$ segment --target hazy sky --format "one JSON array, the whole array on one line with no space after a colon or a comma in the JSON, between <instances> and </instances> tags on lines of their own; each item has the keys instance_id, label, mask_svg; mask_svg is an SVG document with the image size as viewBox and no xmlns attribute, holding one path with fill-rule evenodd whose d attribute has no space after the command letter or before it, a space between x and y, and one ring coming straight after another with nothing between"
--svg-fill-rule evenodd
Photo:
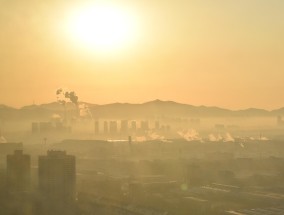
<instances>
[{"instance_id":1,"label":"hazy sky","mask_svg":"<svg viewBox=\"0 0 284 215\"><path fill-rule=\"evenodd\" d=\"M93 1L73 0L0 0L0 103L15 106L29 105L33 102L46 103L56 100L55 92L58 87L66 87L77 92L80 100L101 104L115 102L139 103L155 99L169 100L196 105L212 105L235 109L254 107L272 109L284 106L284 0L153 0L149 1L135 0L115 0L113 4L132 14L139 34L132 43L117 52L102 53L79 46L65 31L69 15L75 10L83 5L87 5Z\"/></svg>"}]
</instances>

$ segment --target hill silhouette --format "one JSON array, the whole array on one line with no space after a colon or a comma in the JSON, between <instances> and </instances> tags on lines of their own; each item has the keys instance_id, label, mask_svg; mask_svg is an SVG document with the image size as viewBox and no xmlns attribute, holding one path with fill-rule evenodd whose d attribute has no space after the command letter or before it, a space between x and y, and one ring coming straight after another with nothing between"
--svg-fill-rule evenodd
<instances>
[{"instance_id":1,"label":"hill silhouette","mask_svg":"<svg viewBox=\"0 0 284 215\"><path fill-rule=\"evenodd\" d=\"M251 108L242 110L231 110L218 107L204 106L196 106L169 101L155 100L139 104L121 103L115 103L100 105L83 102L79 103L87 106L94 117L105 118L136 118L160 116L183 117L266 117L271 116L284 115L284 107L282 108L270 111L262 109ZM63 114L65 110L69 113L78 111L78 107L71 103L67 103L65 107L57 102L53 102L51 103L25 106L17 109L4 105L0 105L0 119L30 119L45 118L49 117L53 114Z\"/></svg>"}]
</instances>

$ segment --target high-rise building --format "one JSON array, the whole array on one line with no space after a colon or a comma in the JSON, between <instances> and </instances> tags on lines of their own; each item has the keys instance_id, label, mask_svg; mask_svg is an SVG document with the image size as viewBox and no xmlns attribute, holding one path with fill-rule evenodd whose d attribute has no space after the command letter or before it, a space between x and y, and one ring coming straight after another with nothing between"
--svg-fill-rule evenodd
<instances>
[{"instance_id":1,"label":"high-rise building","mask_svg":"<svg viewBox=\"0 0 284 215\"><path fill-rule=\"evenodd\" d=\"M121 126L120 130L121 134L127 134L128 130L128 120L122 120L121 122Z\"/></svg>"},{"instance_id":2,"label":"high-rise building","mask_svg":"<svg viewBox=\"0 0 284 215\"><path fill-rule=\"evenodd\" d=\"M128 138L129 150L131 154L132 151L132 137L130 135Z\"/></svg>"},{"instance_id":3,"label":"high-rise building","mask_svg":"<svg viewBox=\"0 0 284 215\"><path fill-rule=\"evenodd\" d=\"M104 121L104 134L107 134L109 132L108 123L107 121Z\"/></svg>"},{"instance_id":4,"label":"high-rise building","mask_svg":"<svg viewBox=\"0 0 284 215\"><path fill-rule=\"evenodd\" d=\"M75 160L75 156L67 155L65 151L48 151L46 156L39 156L39 189L42 195L46 198L50 200L58 201L67 202L74 200L76 196L76 175Z\"/></svg>"},{"instance_id":5,"label":"high-rise building","mask_svg":"<svg viewBox=\"0 0 284 215\"><path fill-rule=\"evenodd\" d=\"M94 130L95 134L99 134L99 122L97 119L94 123Z\"/></svg>"},{"instance_id":6,"label":"high-rise building","mask_svg":"<svg viewBox=\"0 0 284 215\"><path fill-rule=\"evenodd\" d=\"M284 121L283 121L281 116L278 116L277 119L277 125L279 126L283 126L284 125Z\"/></svg>"},{"instance_id":7,"label":"high-rise building","mask_svg":"<svg viewBox=\"0 0 284 215\"><path fill-rule=\"evenodd\" d=\"M31 170L31 165L30 156L25 154L24 155L22 150L15 150L13 155L7 155L7 186L9 191L14 192L21 192L30 190Z\"/></svg>"},{"instance_id":8,"label":"high-rise building","mask_svg":"<svg viewBox=\"0 0 284 215\"><path fill-rule=\"evenodd\" d=\"M110 134L117 134L118 126L117 125L117 121L110 121L109 130Z\"/></svg>"},{"instance_id":9,"label":"high-rise building","mask_svg":"<svg viewBox=\"0 0 284 215\"><path fill-rule=\"evenodd\" d=\"M137 126L136 121L132 121L131 124L131 130L132 132L136 132L137 128Z\"/></svg>"},{"instance_id":10,"label":"high-rise building","mask_svg":"<svg viewBox=\"0 0 284 215\"><path fill-rule=\"evenodd\" d=\"M46 132L51 132L53 130L52 123L50 122L40 122L39 125L39 129L41 133Z\"/></svg>"},{"instance_id":11,"label":"high-rise building","mask_svg":"<svg viewBox=\"0 0 284 215\"><path fill-rule=\"evenodd\" d=\"M39 123L37 122L32 122L31 126L32 124L32 133L38 133L39 131Z\"/></svg>"},{"instance_id":12,"label":"high-rise building","mask_svg":"<svg viewBox=\"0 0 284 215\"><path fill-rule=\"evenodd\" d=\"M156 131L160 130L160 122L159 121L155 121L155 130L158 130Z\"/></svg>"},{"instance_id":13,"label":"high-rise building","mask_svg":"<svg viewBox=\"0 0 284 215\"><path fill-rule=\"evenodd\" d=\"M141 129L142 131L146 131L149 130L149 122L147 121L141 121Z\"/></svg>"},{"instance_id":14,"label":"high-rise building","mask_svg":"<svg viewBox=\"0 0 284 215\"><path fill-rule=\"evenodd\" d=\"M171 131L171 126L170 125L166 125L166 131L169 132Z\"/></svg>"}]
</instances>

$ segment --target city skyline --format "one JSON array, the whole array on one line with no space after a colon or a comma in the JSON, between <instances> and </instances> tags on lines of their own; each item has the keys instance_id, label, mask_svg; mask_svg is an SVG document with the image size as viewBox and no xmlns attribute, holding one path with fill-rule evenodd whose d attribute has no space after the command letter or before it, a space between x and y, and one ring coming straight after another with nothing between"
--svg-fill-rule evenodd
<instances>
[{"instance_id":1,"label":"city skyline","mask_svg":"<svg viewBox=\"0 0 284 215\"><path fill-rule=\"evenodd\" d=\"M1 32L0 43L2 47L0 51L1 61L0 99L1 103L17 107L35 103L47 103L55 100L54 92L61 87L67 87L77 92L81 100L99 104L118 102L140 103L154 99L169 100L196 105L217 106L233 109L240 109L252 107L272 109L283 107L284 95L278 92L284 92L283 77L283 67L284 45L283 38L284 2L280 0L267 1L263 0L241 1L214 1L204 0L196 2L190 1L154 1L143 4L139 1L120 0L115 3L108 1L77 1L67 2L56 0L47 3L43 1L1 1L1 18L0 24ZM94 32L79 28L82 24L94 28L82 14L89 9L95 11L100 8L103 26L107 28L95 41L90 41L90 35L97 35ZM117 20L118 30L111 27L113 20ZM107 6L96 6L105 2ZM117 33L120 37L109 36Z\"/></svg>"}]
</instances>

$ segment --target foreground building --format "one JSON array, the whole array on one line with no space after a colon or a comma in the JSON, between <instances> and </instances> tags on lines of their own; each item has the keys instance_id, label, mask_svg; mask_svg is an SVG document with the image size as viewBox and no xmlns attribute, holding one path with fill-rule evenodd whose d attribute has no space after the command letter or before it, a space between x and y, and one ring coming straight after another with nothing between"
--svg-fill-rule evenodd
<instances>
[{"instance_id":1,"label":"foreground building","mask_svg":"<svg viewBox=\"0 0 284 215\"><path fill-rule=\"evenodd\" d=\"M46 156L39 156L39 190L44 197L51 201L56 201L67 202L74 201L76 197L76 175L75 160L75 156L67 155L65 151L48 151Z\"/></svg>"},{"instance_id":2,"label":"foreground building","mask_svg":"<svg viewBox=\"0 0 284 215\"><path fill-rule=\"evenodd\" d=\"M7 186L9 191L12 192L23 192L28 191L30 190L31 172L31 160L29 155L23 154L23 150L15 150L13 155L7 155Z\"/></svg>"}]
</instances>

